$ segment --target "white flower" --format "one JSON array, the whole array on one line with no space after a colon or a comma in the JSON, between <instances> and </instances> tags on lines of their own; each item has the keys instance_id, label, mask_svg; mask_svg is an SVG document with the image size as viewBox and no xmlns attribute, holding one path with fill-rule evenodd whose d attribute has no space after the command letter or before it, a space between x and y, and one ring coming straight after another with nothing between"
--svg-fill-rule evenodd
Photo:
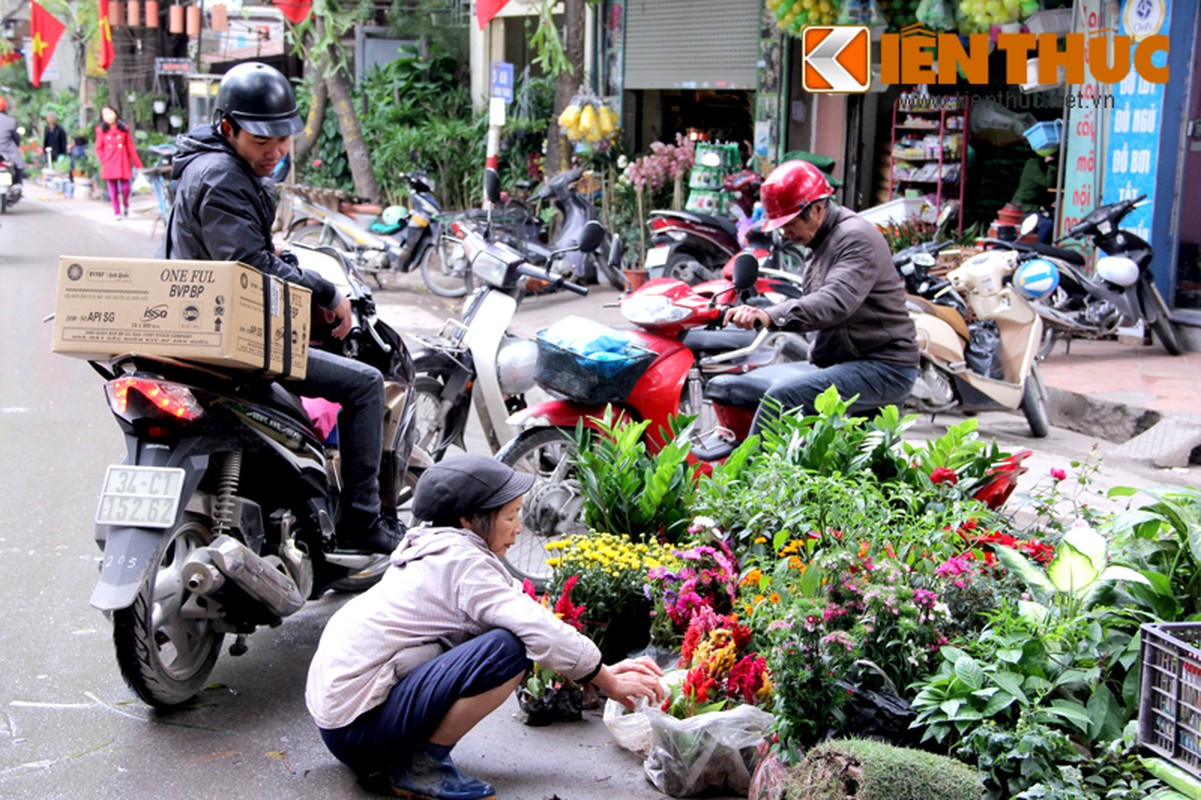
<instances>
[{"instance_id":1,"label":"white flower","mask_svg":"<svg viewBox=\"0 0 1201 800\"><path fill-rule=\"evenodd\" d=\"M629 161L626 155L623 154L618 156L617 163L617 167L623 170L629 165Z\"/></svg>"}]
</instances>

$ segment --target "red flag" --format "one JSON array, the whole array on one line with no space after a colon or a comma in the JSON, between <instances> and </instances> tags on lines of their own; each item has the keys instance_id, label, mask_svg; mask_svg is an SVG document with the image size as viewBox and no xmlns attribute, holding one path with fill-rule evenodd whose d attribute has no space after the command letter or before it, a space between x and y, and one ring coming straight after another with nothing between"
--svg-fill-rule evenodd
<instances>
[{"instance_id":1,"label":"red flag","mask_svg":"<svg viewBox=\"0 0 1201 800\"><path fill-rule=\"evenodd\" d=\"M114 52L109 15L109 0L98 0L99 18L99 31L101 38L100 46L99 65L101 69L107 70L113 61Z\"/></svg>"},{"instance_id":2,"label":"red flag","mask_svg":"<svg viewBox=\"0 0 1201 800\"><path fill-rule=\"evenodd\" d=\"M32 70L32 84L36 87L40 85L41 77L46 67L52 59L56 46L66 27L36 2L31 2L31 15L30 19L31 39L30 51L27 55L31 62Z\"/></svg>"},{"instance_id":3,"label":"red flag","mask_svg":"<svg viewBox=\"0 0 1201 800\"><path fill-rule=\"evenodd\" d=\"M273 4L277 6L283 15L294 24L299 24L307 18L312 8L312 2L309 0L272 0Z\"/></svg>"},{"instance_id":4,"label":"red flag","mask_svg":"<svg viewBox=\"0 0 1201 800\"><path fill-rule=\"evenodd\" d=\"M488 22L490 22L510 0L476 0L476 16L480 29L483 30Z\"/></svg>"}]
</instances>

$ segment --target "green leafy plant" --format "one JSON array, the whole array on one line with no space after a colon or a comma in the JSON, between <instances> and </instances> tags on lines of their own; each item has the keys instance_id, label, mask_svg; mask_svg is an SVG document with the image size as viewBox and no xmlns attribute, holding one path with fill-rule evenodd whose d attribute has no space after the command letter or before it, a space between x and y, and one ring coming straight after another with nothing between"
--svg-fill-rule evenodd
<instances>
[{"instance_id":1,"label":"green leafy plant","mask_svg":"<svg viewBox=\"0 0 1201 800\"><path fill-rule=\"evenodd\" d=\"M585 521L592 529L624 535L636 539L661 536L672 542L684 534L691 520L695 488L688 459L691 449L689 436L694 416L673 416L662 447L653 453L645 440L650 422L615 417L612 408L608 407L603 417L595 419L596 430L578 424L575 433L575 460L581 492L584 498Z\"/></svg>"}]
</instances>

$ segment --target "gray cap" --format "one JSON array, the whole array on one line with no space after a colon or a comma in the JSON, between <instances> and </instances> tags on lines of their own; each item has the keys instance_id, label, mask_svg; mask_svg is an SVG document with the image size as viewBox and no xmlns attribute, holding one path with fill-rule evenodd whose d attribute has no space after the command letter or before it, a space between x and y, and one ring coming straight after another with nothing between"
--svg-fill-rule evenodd
<instances>
[{"instance_id":1,"label":"gray cap","mask_svg":"<svg viewBox=\"0 0 1201 800\"><path fill-rule=\"evenodd\" d=\"M414 492L412 511L415 519L442 524L457 524L460 517L501 507L529 491L536 479L530 474L517 472L505 464L480 455L467 454L450 457L430 468L420 477Z\"/></svg>"}]
</instances>

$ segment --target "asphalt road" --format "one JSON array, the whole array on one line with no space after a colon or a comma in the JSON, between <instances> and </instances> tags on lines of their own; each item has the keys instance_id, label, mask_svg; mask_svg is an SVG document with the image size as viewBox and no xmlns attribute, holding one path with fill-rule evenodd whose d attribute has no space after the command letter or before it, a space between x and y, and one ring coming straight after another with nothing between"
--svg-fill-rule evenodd
<instances>
[{"instance_id":1,"label":"asphalt road","mask_svg":"<svg viewBox=\"0 0 1201 800\"><path fill-rule=\"evenodd\" d=\"M0 518L0 714L0 798L348 798L368 796L325 749L303 706L303 677L325 621L344 599L335 595L310 604L279 627L250 636L247 656L221 656L209 687L194 706L172 714L157 714L139 702L120 678L113 655L108 621L88 604L99 558L90 524L104 467L122 456L121 436L104 403L100 380L83 361L50 354L50 328L41 319L53 310L53 267L60 254L149 256L155 244L144 222L120 224L51 201L39 202L34 188L29 199L0 219L0 278L8 299L0 324ZM464 771L491 782L508 800L635 800L662 796L644 780L639 759L619 748L595 715L582 722L539 729L523 726L512 718L512 701L462 741L455 754ZM427 294L401 289L377 294L384 318L404 332L433 332L456 307ZM616 310L601 308L617 294L604 288L585 299L558 294L525 303L513 328L528 335L570 312L616 322ZM1092 439L1058 430L1037 444L1031 477L1087 456ZM1095 486L1196 482L1188 475L1110 464ZM1020 414L985 414L980 416L982 433L1009 447L1033 445ZM942 421L921 423L914 435L936 434ZM485 452L477 433L467 446Z\"/></svg>"}]
</instances>

